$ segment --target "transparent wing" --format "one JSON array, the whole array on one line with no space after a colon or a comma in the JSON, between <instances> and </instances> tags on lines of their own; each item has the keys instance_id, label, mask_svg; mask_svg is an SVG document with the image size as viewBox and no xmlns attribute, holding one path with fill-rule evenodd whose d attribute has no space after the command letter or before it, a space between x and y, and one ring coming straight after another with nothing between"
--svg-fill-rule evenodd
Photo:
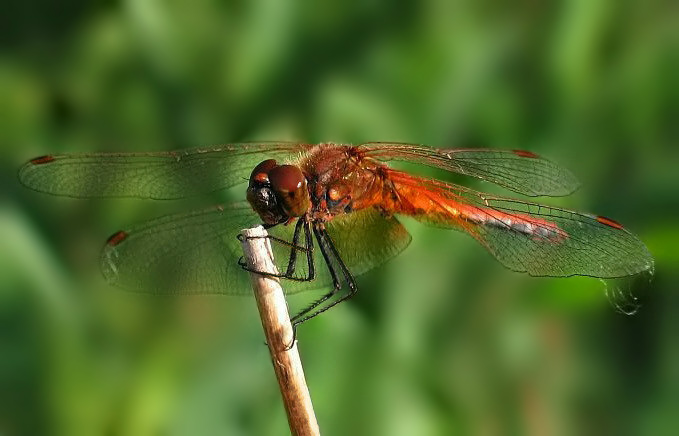
<instances>
[{"instance_id":1,"label":"transparent wing","mask_svg":"<svg viewBox=\"0 0 679 436\"><path fill-rule=\"evenodd\" d=\"M110 283L123 288L156 294L232 294L249 295L251 291L248 274L237 264L242 252L240 243L236 238L242 229L259 223L259 219L246 201L184 214L165 216L114 234L105 245L101 257L101 265L104 276ZM377 210L370 209L341 217L328 223L328 229L347 265L354 274L360 274L384 262L404 249L410 241L410 236L395 218L384 218ZM316 249L314 253L318 275L313 282L282 281L286 294L329 286L332 282L320 253ZM274 253L280 270L284 272L290 250L285 245L273 243ZM288 240L292 239L294 225L281 226L268 230L271 235ZM304 275L305 260L301 257L299 276Z\"/></svg>"},{"instance_id":2,"label":"transparent wing","mask_svg":"<svg viewBox=\"0 0 679 436\"><path fill-rule=\"evenodd\" d=\"M259 219L246 202L217 206L198 211L161 217L116 233L107 241L101 255L102 272L109 283L127 289L156 294L246 294L249 289L249 277L236 262L242 254L240 243L236 238L241 229L250 227L259 223Z\"/></svg>"},{"instance_id":3,"label":"transparent wing","mask_svg":"<svg viewBox=\"0 0 679 436\"><path fill-rule=\"evenodd\" d=\"M517 150L471 149L439 149L410 144L388 143L369 143L361 145L367 156L380 160L405 160L439 168L449 171L479 178L528 196L562 196L570 194L578 188L579 183L572 173L558 165L529 151Z\"/></svg>"},{"instance_id":4,"label":"transparent wing","mask_svg":"<svg viewBox=\"0 0 679 436\"><path fill-rule=\"evenodd\" d=\"M217 190L235 185L246 181L255 165L263 160L271 158L282 160L306 148L302 143L242 143L164 152L132 153L101 153L48 155L28 161L19 171L19 179L26 187L50 194L82 198L105 197L134 197L154 199L174 199Z\"/></svg>"},{"instance_id":5,"label":"transparent wing","mask_svg":"<svg viewBox=\"0 0 679 436\"><path fill-rule=\"evenodd\" d=\"M577 275L610 278L633 275L653 268L653 259L644 244L634 235L614 221L607 218L508 198L493 196L439 181L416 178L403 173L393 172L392 177L402 202L407 203L406 212L424 222L438 226L463 230L474 237L508 268L535 276L552 276L559 277Z\"/></svg>"}]
</instances>

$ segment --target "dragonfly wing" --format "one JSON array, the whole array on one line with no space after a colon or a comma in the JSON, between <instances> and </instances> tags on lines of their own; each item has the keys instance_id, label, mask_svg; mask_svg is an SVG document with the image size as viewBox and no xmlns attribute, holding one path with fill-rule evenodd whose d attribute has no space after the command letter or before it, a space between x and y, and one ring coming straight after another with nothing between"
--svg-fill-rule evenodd
<instances>
[{"instance_id":1,"label":"dragonfly wing","mask_svg":"<svg viewBox=\"0 0 679 436\"><path fill-rule=\"evenodd\" d=\"M498 220L498 212L513 215L538 217L549 224L528 234L524 233L519 229L522 224L506 224L486 226L479 230L476 237L483 244L506 266L538 276L562 276L581 275L605 278L611 278L629 276L653 269L653 259L645 245L633 234L616 223L606 218L548 206L495 197L486 199L492 210L491 217ZM553 230L549 223L556 223L557 229Z\"/></svg>"},{"instance_id":2,"label":"dragonfly wing","mask_svg":"<svg viewBox=\"0 0 679 436\"><path fill-rule=\"evenodd\" d=\"M241 246L236 237L242 229L258 224L260 220L245 201L233 204L213 207L198 211L161 217L116 233L110 237L103 249L101 257L102 272L109 283L127 289L154 294L247 294L250 288L248 276L237 263L242 253Z\"/></svg>"},{"instance_id":3,"label":"dragonfly wing","mask_svg":"<svg viewBox=\"0 0 679 436\"><path fill-rule=\"evenodd\" d=\"M242 229L258 224L260 220L246 201L188 213L165 216L116 233L110 237L102 252L101 263L103 273L109 283L123 288L151 294L223 294L250 295L251 289L248 274L237 264L242 252L241 245L236 237ZM386 218L373 208L340 217L328 223L327 228L346 264L354 274L360 274L379 265L400 252L409 244L410 236L402 225L394 218ZM283 281L286 294L330 286L333 282L318 249L314 252L317 275L316 280L309 282ZM279 271L284 272L291 249L274 241L272 245ZM295 225L280 225L268 230L271 235L291 241ZM298 276L305 276L306 261L301 255L298 261Z\"/></svg>"},{"instance_id":4,"label":"dragonfly wing","mask_svg":"<svg viewBox=\"0 0 679 436\"><path fill-rule=\"evenodd\" d=\"M217 190L245 182L256 164L270 158L281 160L305 149L302 143L242 143L164 152L132 153L101 153L50 155L34 159L26 163L19 171L19 179L25 186L38 191L58 195L82 198L105 197L132 197L156 199L173 199Z\"/></svg>"},{"instance_id":5,"label":"dragonfly wing","mask_svg":"<svg viewBox=\"0 0 679 436\"><path fill-rule=\"evenodd\" d=\"M433 225L462 230L473 236L503 264L513 270L528 273L534 276L549 276L560 277L578 275L606 278L622 277L653 270L653 259L644 244L634 235L612 220L602 217L549 206L485 194L458 186L434 180L419 179L396 172L393 179L400 195L415 218Z\"/></svg>"},{"instance_id":6,"label":"dragonfly wing","mask_svg":"<svg viewBox=\"0 0 679 436\"><path fill-rule=\"evenodd\" d=\"M578 188L579 183L572 173L558 165L529 151L517 150L471 149L438 149L409 144L387 143L370 143L362 145L367 156L382 160L405 160L439 168L449 171L479 178L528 196L562 196L570 194Z\"/></svg>"}]
</instances>

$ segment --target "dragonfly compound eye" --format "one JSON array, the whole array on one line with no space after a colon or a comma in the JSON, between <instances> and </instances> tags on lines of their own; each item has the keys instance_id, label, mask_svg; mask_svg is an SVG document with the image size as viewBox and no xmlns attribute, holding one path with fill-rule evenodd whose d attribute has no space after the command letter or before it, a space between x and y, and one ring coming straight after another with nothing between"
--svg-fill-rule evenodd
<instances>
[{"instance_id":1,"label":"dragonfly compound eye","mask_svg":"<svg viewBox=\"0 0 679 436\"><path fill-rule=\"evenodd\" d=\"M270 159L262 162L255 167L251 174L246 194L246 197L253 209L260 217L265 224L274 225L286 221L289 217L283 208L272 188L269 177L269 172L278 166L275 160Z\"/></svg>"},{"instance_id":2,"label":"dragonfly compound eye","mask_svg":"<svg viewBox=\"0 0 679 436\"><path fill-rule=\"evenodd\" d=\"M250 187L255 183L269 183L269 178L268 174L270 170L278 166L276 160L272 159L268 159L258 164L253 170L250 177Z\"/></svg>"},{"instance_id":3,"label":"dragonfly compound eye","mask_svg":"<svg viewBox=\"0 0 679 436\"><path fill-rule=\"evenodd\" d=\"M307 182L302 172L298 167L291 165L282 165L274 168L269 171L269 179L273 190L282 204L282 207L289 216L294 217L302 216L309 209L310 201L309 194L307 188Z\"/></svg>"}]
</instances>

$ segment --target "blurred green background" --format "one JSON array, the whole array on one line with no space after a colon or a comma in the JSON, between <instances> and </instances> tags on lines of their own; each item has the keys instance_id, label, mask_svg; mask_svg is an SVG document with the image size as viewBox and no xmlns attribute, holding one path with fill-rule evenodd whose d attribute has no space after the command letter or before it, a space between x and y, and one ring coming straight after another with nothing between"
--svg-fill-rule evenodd
<instances>
[{"instance_id":1,"label":"blurred green background","mask_svg":"<svg viewBox=\"0 0 679 436\"><path fill-rule=\"evenodd\" d=\"M300 2L257 0L224 3L215 1L87 1L49 2L9 0L0 14L0 429L1 435L279 435L288 430L253 299L218 297L153 298L116 291L105 284L97 268L99 249L113 231L157 216L223 201L210 196L177 202L63 199L31 192L17 183L16 170L28 158L55 152L159 150L250 140L282 140L356 142L374 140L415 142L434 146L520 148L543 154L573 170L584 186L571 197L544 201L612 217L640 235L656 258L656 277L634 291L642 306L633 317L617 313L598 280L533 278L507 271L468 236L404 220L414 239L403 255L359 279L360 293L353 300L300 327L300 349L323 435L604 435L678 434L679 420L679 10L675 1L578 0L547 2L432 1ZM453 179L481 190L494 188L463 177Z\"/></svg>"}]
</instances>

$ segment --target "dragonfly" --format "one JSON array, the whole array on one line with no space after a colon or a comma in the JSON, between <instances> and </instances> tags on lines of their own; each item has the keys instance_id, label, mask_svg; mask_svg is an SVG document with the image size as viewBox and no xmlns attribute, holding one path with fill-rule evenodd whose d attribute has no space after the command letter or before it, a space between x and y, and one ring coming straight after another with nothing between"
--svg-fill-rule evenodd
<instances>
[{"instance_id":1,"label":"dragonfly","mask_svg":"<svg viewBox=\"0 0 679 436\"><path fill-rule=\"evenodd\" d=\"M178 199L247 183L246 200L158 218L117 232L108 239L101 253L101 269L108 282L122 288L156 294L250 294L237 236L241 230L262 223L268 230L276 259L286 259L276 275L287 280L285 293L325 288L325 293L291 319L295 327L356 294L356 276L386 262L406 248L412 238L397 218L404 215L436 227L459 230L473 237L507 268L533 276L619 278L653 270L653 258L641 240L616 221L606 217L480 192L466 187L394 168L393 162L413 163L488 181L528 197L569 195L580 185L572 172L530 151L487 149L442 149L413 144L376 142L355 145L330 143L264 142L232 144L162 152L53 154L29 160L19 171L20 181L29 188L48 194L81 198L132 197L147 199Z\"/></svg>"}]
</instances>

